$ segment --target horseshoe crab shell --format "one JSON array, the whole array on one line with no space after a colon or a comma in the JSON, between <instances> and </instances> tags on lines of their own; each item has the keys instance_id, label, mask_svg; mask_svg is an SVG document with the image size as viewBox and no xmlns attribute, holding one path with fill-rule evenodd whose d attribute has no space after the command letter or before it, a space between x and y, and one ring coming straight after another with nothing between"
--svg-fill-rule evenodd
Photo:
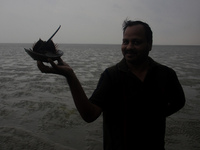
<instances>
[{"instance_id":1,"label":"horseshoe crab shell","mask_svg":"<svg viewBox=\"0 0 200 150\"><path fill-rule=\"evenodd\" d=\"M48 43L43 41L40 39L35 45L34 43L33 50L31 49L26 49L25 47L25 51L35 60L38 60L44 62L48 62L48 58L52 59L53 61L58 59L59 58L63 55L63 52L61 50L57 50L53 42L52 41Z\"/></svg>"},{"instance_id":2,"label":"horseshoe crab shell","mask_svg":"<svg viewBox=\"0 0 200 150\"><path fill-rule=\"evenodd\" d=\"M53 38L53 37L57 32L60 28L62 26L59 26L59 27L55 32L49 39L48 41L44 41L40 39L33 45L33 49L28 49L24 48L25 50L28 54L29 55L35 60L38 60L44 62L48 62L48 58L52 59L53 61L58 59L59 58L63 55L63 52L61 50L57 50L56 47L56 46L51 39Z\"/></svg>"}]
</instances>

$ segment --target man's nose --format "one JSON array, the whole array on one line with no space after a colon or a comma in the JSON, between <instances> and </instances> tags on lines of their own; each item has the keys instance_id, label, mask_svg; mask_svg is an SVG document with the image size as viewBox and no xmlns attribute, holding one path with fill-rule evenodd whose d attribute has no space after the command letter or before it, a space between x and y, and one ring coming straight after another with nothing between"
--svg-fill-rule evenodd
<instances>
[{"instance_id":1,"label":"man's nose","mask_svg":"<svg viewBox=\"0 0 200 150\"><path fill-rule=\"evenodd\" d=\"M130 42L127 46L127 50L131 50L135 48L133 43Z\"/></svg>"}]
</instances>

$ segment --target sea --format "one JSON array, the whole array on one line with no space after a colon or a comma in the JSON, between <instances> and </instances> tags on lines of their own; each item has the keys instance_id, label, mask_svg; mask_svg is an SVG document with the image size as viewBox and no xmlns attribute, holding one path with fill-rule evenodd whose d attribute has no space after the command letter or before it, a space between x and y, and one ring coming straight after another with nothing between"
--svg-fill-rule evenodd
<instances>
[{"instance_id":1,"label":"sea","mask_svg":"<svg viewBox=\"0 0 200 150\"><path fill-rule=\"evenodd\" d=\"M0 150L103 150L102 116L92 123L88 123L84 122L77 111L72 98L69 87L64 77L58 75L41 73L37 67L36 61L31 58L25 51L24 48L31 48L33 44L12 44L9 43L5 44L0 44ZM184 90L186 99L186 103L183 109L172 115L167 118L165 145L166 150L200 150L200 46L176 46L154 45L149 55L156 61L168 66L175 70ZM106 68L115 64L120 61L122 57L120 45L86 44L58 44L58 48L64 52L62 59L68 63L73 68L85 91L87 96L90 97L98 82L100 75Z\"/></svg>"}]
</instances>

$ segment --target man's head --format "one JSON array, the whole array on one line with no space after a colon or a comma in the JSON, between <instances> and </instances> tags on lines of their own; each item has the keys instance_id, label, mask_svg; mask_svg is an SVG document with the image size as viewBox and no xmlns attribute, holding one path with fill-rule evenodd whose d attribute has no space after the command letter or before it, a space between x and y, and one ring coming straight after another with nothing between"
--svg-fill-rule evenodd
<instances>
[{"instance_id":1,"label":"man's head","mask_svg":"<svg viewBox=\"0 0 200 150\"><path fill-rule=\"evenodd\" d=\"M122 52L127 62L134 64L140 64L144 62L148 57L149 51L151 50L152 46L152 33L151 29L148 24L145 23L141 21L135 21L125 20L123 24L123 40L121 50L122 48Z\"/></svg>"},{"instance_id":2,"label":"man's head","mask_svg":"<svg viewBox=\"0 0 200 150\"><path fill-rule=\"evenodd\" d=\"M144 27L145 33L147 40L147 42L151 44L152 46L153 40L153 35L152 31L150 27L147 23L141 21L137 21L125 20L123 23L122 28L123 26L123 34L128 26L129 27L137 25L142 25Z\"/></svg>"}]
</instances>

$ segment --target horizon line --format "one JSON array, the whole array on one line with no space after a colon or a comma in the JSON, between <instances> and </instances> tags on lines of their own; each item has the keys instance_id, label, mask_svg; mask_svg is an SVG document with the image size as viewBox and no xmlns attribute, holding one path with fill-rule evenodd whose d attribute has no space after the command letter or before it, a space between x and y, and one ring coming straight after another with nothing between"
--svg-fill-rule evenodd
<instances>
[{"instance_id":1,"label":"horizon line","mask_svg":"<svg viewBox=\"0 0 200 150\"><path fill-rule=\"evenodd\" d=\"M106 43L54 43L59 45L60 44L68 44L71 45L69 44L84 45L122 45L120 44ZM151 46L200 46L200 44L154 44ZM35 43L23 42L25 43L19 42L12 42L14 43L6 42L0 42L0 44L33 44Z\"/></svg>"}]
</instances>

